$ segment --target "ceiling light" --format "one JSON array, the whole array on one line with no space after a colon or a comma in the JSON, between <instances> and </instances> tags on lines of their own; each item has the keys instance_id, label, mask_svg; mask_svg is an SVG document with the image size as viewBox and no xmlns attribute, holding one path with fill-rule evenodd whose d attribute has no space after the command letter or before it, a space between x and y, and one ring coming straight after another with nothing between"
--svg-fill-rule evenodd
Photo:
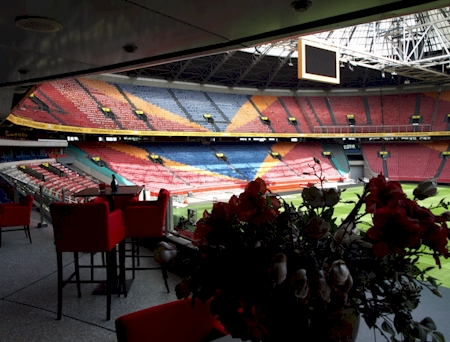
<instances>
[{"instance_id":1,"label":"ceiling light","mask_svg":"<svg viewBox=\"0 0 450 342\"><path fill-rule=\"evenodd\" d=\"M133 53L137 50L137 46L133 44L127 44L123 46L123 50L127 52L128 53Z\"/></svg>"},{"instance_id":2,"label":"ceiling light","mask_svg":"<svg viewBox=\"0 0 450 342\"><path fill-rule=\"evenodd\" d=\"M15 20L17 27L27 30L35 32L45 33L49 33L56 32L62 29L62 25L58 22L52 19L36 16L29 16L23 15L25 16L16 16Z\"/></svg>"},{"instance_id":3,"label":"ceiling light","mask_svg":"<svg viewBox=\"0 0 450 342\"><path fill-rule=\"evenodd\" d=\"M30 71L29 69L25 68L20 68L17 70L21 75L25 75L29 73Z\"/></svg>"},{"instance_id":4,"label":"ceiling light","mask_svg":"<svg viewBox=\"0 0 450 342\"><path fill-rule=\"evenodd\" d=\"M393 76L397 75L398 74L394 71L390 74Z\"/></svg>"},{"instance_id":5,"label":"ceiling light","mask_svg":"<svg viewBox=\"0 0 450 342\"><path fill-rule=\"evenodd\" d=\"M289 67L293 67L294 65L292 62L291 58L290 57L288 65Z\"/></svg>"},{"instance_id":6,"label":"ceiling light","mask_svg":"<svg viewBox=\"0 0 450 342\"><path fill-rule=\"evenodd\" d=\"M296 0L291 3L291 6L295 11L300 12L305 12L312 4L312 2L308 0Z\"/></svg>"}]
</instances>

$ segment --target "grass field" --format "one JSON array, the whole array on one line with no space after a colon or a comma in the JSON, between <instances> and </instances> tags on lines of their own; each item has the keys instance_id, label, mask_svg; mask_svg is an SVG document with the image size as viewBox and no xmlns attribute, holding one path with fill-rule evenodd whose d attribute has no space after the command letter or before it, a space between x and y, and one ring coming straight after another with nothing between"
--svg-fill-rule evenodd
<instances>
[{"instance_id":1,"label":"grass field","mask_svg":"<svg viewBox=\"0 0 450 342\"><path fill-rule=\"evenodd\" d=\"M187 219L187 210L192 209L197 211L197 220L202 217L204 210L210 211L213 204L211 203L191 204L184 208L174 208L174 223L176 224L181 216ZM438 270L437 266L433 270L429 272L430 275L438 279L442 286L450 288L450 259L445 259L441 258L442 268ZM419 204L425 207L437 205L442 198L446 198L450 200L450 187L438 186L439 191L437 195L435 196L419 202ZM335 206L335 216L338 221L345 218L353 207L353 205L349 204L340 203ZM357 197L356 194L362 193L362 187L347 188L342 194L342 201L357 201ZM296 206L301 205L301 193L298 194L282 196L287 203L292 203ZM435 260L430 256L425 256L420 259L421 266L425 267L430 266L435 266ZM413 184L403 184L402 186L405 193L412 199L412 192L415 187ZM445 209L440 209L435 211L434 214L439 214ZM366 216L368 224L370 224L370 216Z\"/></svg>"}]
</instances>

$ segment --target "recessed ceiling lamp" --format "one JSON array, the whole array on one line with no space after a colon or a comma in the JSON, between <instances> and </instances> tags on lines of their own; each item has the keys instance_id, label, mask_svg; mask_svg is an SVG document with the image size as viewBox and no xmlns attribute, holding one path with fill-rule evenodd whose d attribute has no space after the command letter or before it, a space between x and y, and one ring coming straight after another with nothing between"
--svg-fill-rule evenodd
<instances>
[{"instance_id":1,"label":"recessed ceiling lamp","mask_svg":"<svg viewBox=\"0 0 450 342\"><path fill-rule=\"evenodd\" d=\"M312 4L312 2L308 0L296 0L291 3L291 7L296 11L299 12L303 12L307 11Z\"/></svg>"},{"instance_id":2,"label":"recessed ceiling lamp","mask_svg":"<svg viewBox=\"0 0 450 342\"><path fill-rule=\"evenodd\" d=\"M36 16L29 16L25 15L23 16L17 16L15 19L16 25L20 28L31 31L36 32L45 33L49 33L56 32L62 29L62 25L58 22L54 20L48 18Z\"/></svg>"},{"instance_id":3,"label":"recessed ceiling lamp","mask_svg":"<svg viewBox=\"0 0 450 342\"><path fill-rule=\"evenodd\" d=\"M21 75L25 75L29 73L30 71L29 69L25 68L20 68L17 70Z\"/></svg>"},{"instance_id":4,"label":"recessed ceiling lamp","mask_svg":"<svg viewBox=\"0 0 450 342\"><path fill-rule=\"evenodd\" d=\"M131 44L127 44L123 46L123 50L127 52L128 53L133 53L137 50L137 46L135 44L129 43Z\"/></svg>"}]
</instances>

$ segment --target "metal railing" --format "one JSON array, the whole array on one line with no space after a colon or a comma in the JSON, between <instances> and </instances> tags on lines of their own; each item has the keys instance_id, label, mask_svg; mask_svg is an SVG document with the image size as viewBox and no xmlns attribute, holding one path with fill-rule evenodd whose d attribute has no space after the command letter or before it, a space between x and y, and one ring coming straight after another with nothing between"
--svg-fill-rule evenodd
<instances>
[{"instance_id":1,"label":"metal railing","mask_svg":"<svg viewBox=\"0 0 450 342\"><path fill-rule=\"evenodd\" d=\"M417 132L431 132L431 124L422 124L414 125L410 124L408 125L394 125L372 126L367 125L363 126L358 125L352 126L344 125L346 126L314 126L314 134L350 134L354 133L361 134L383 134Z\"/></svg>"}]
</instances>

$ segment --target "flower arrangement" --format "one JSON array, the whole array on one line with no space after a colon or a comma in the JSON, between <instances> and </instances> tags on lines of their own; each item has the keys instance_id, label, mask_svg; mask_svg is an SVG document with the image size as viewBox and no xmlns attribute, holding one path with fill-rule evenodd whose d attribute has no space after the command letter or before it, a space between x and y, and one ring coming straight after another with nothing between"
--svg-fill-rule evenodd
<instances>
[{"instance_id":1,"label":"flower arrangement","mask_svg":"<svg viewBox=\"0 0 450 342\"><path fill-rule=\"evenodd\" d=\"M345 203L354 207L341 223L334 216L334 208L341 200L341 189L325 188L320 161L315 158L312 167L320 185L305 188L302 193L303 203L297 208L268 190L263 180L259 179L250 182L239 196L232 196L228 203L219 202L197 222L194 238L201 255L176 289L178 298L193 296L210 302L211 311L233 337L254 341L350 341L356 337L353 329L348 338L343 336L350 323L362 317L370 328L377 329L388 341L426 341L428 337L435 341L445 341L444 336L439 332L431 318L425 318L419 322L413 320L411 313L418 304L424 286L440 297L437 280L427 274L430 268L421 269L418 264L421 255L432 255L440 268L440 258L449 256L448 244L449 232L445 222L450 218L449 211L437 216L431 212L436 208L448 209L448 203L442 200L434 209L421 206L416 202L436 194L436 183L432 180L421 182L414 191L414 200L408 199L398 182L388 181L382 174L366 183L357 201ZM367 215L371 217L370 223L362 219ZM366 225L367 229L357 229Z\"/></svg>"}]
</instances>

